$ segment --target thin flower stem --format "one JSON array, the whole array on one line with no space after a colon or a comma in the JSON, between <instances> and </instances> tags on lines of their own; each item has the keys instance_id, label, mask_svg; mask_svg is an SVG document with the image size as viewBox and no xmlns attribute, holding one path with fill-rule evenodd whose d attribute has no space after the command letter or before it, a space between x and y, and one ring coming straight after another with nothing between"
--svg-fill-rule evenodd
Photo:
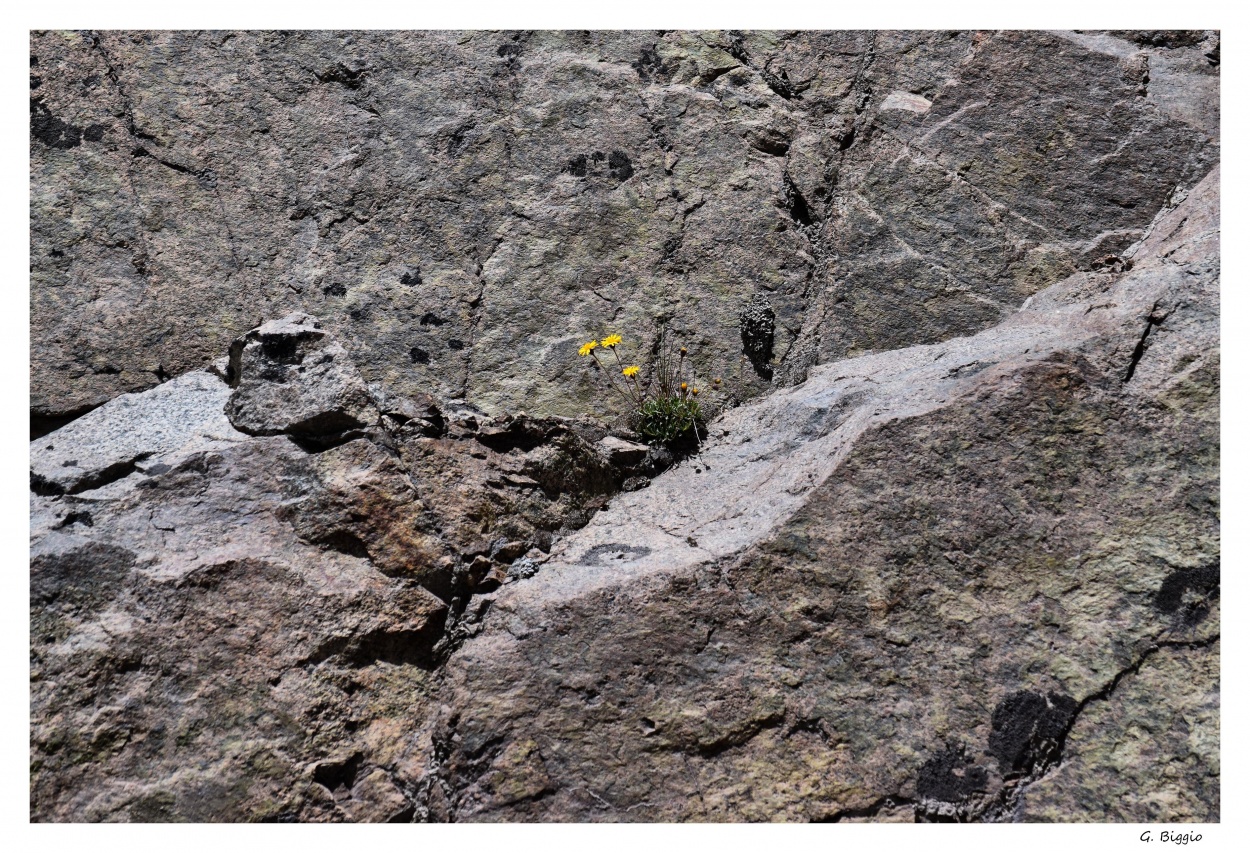
<instances>
[{"instance_id":1,"label":"thin flower stem","mask_svg":"<svg viewBox=\"0 0 1250 853\"><path fill-rule=\"evenodd\" d=\"M603 364L599 359L596 353L592 351L591 353L600 369L607 378L608 383L612 390L624 397L627 402L633 405L635 402L630 394L619 386L614 377Z\"/></svg>"}]
</instances>

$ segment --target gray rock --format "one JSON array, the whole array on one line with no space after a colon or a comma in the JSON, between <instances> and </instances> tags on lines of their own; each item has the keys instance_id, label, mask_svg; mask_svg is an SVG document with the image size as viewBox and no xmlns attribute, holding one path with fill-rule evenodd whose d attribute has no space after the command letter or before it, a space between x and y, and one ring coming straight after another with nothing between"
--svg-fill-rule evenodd
<instances>
[{"instance_id":1,"label":"gray rock","mask_svg":"<svg viewBox=\"0 0 1250 853\"><path fill-rule=\"evenodd\" d=\"M622 469L635 467L646 458L650 450L649 446L608 435L599 442L598 446L611 464Z\"/></svg>"},{"instance_id":2,"label":"gray rock","mask_svg":"<svg viewBox=\"0 0 1250 853\"><path fill-rule=\"evenodd\" d=\"M30 472L32 489L45 494L70 493L97 488L138 471L144 473L165 471L193 452L205 451L246 437L233 428L222 410L231 390L221 379L206 371L195 371L172 380L142 394L124 394L51 434L30 443Z\"/></svg>"},{"instance_id":3,"label":"gray rock","mask_svg":"<svg viewBox=\"0 0 1250 853\"><path fill-rule=\"evenodd\" d=\"M254 435L289 434L299 436L323 436L376 425L380 416L376 403L345 349L323 330L316 319L298 312L255 328L231 344L228 373L233 390L224 411L237 430Z\"/></svg>"}]
</instances>

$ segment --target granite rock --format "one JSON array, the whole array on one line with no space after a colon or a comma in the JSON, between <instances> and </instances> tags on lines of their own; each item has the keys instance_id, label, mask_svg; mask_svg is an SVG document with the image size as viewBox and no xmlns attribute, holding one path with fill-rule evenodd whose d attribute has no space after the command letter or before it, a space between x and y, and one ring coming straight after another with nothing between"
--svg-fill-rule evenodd
<instances>
[{"instance_id":1,"label":"granite rock","mask_svg":"<svg viewBox=\"0 0 1250 853\"><path fill-rule=\"evenodd\" d=\"M1191 187L1218 158L1218 34L979 32L546 32L45 32L31 34L31 412L39 429L126 393L208 365L234 340L267 319L307 311L338 336L365 378L399 396L459 398L493 416L518 411L576 417L601 408L595 377L573 355L579 342L615 330L632 353L650 353L660 337L689 343L699 378L723 377L727 398L739 401L802 379L809 367L838 358L972 334L1009 316L1032 293L1129 247L1176 190ZM739 335L739 314L762 299L770 306L770 343Z\"/></svg>"},{"instance_id":2,"label":"granite rock","mask_svg":"<svg viewBox=\"0 0 1250 853\"><path fill-rule=\"evenodd\" d=\"M806 383L730 412L712 424L703 453L614 504L559 544L540 574L499 591L481 630L448 661L432 734L439 815L457 820L1214 820L1219 815L1216 713L1219 624L1218 169L1129 252L1131 272L1077 273L1036 295L1027 307L980 335L843 361L812 370Z\"/></svg>"}]
</instances>

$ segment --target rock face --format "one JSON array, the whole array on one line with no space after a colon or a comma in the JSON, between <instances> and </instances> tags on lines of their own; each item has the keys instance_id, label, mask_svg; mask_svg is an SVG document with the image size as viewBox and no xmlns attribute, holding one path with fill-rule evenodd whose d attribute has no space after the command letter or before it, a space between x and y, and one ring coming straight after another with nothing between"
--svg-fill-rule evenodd
<instances>
[{"instance_id":1,"label":"rock face","mask_svg":"<svg viewBox=\"0 0 1250 853\"><path fill-rule=\"evenodd\" d=\"M39 821L738 821L1219 821L1219 35L1208 31L1060 33L36 33L32 35L31 819ZM576 343L615 330L641 355L677 335L690 345L699 379L721 375L726 402L697 454L680 460L620 429Z\"/></svg>"},{"instance_id":2,"label":"rock face","mask_svg":"<svg viewBox=\"0 0 1250 853\"><path fill-rule=\"evenodd\" d=\"M805 384L724 416L700 458L615 503L559 546L538 575L496 594L486 629L450 659L434 743L437 757L436 815L461 820L1218 820L1218 356L1217 171L1127 255L1133 271L1079 273L1040 293L1011 319L977 336L855 359L813 370Z\"/></svg>"},{"instance_id":3,"label":"rock face","mask_svg":"<svg viewBox=\"0 0 1250 853\"><path fill-rule=\"evenodd\" d=\"M31 36L32 413L40 430L117 396L211 364L237 335L298 310L317 316L350 353L365 380L403 397L426 392L467 401L494 416L512 411L579 416L598 404L598 388L572 355L581 339L618 330L644 354L662 333L689 342L701 375L721 377L735 400L801 380L813 363L976 333L1006 318L1030 295L1076 271L1112 266L1180 187L1192 186L1218 159L1219 36L1213 33L669 32L160 32L38 32Z\"/></svg>"},{"instance_id":4,"label":"rock face","mask_svg":"<svg viewBox=\"0 0 1250 853\"><path fill-rule=\"evenodd\" d=\"M208 372L190 373L142 394L124 395L31 445L32 816L39 820L412 820L427 755L408 736L426 724L433 669L475 627L483 605L469 599L512 578L532 575L555 536L581 525L628 478L643 474L628 445L591 423L522 417L491 420L447 413L431 402L370 397L338 344L317 330L313 318L298 317L264 325L237 340L231 350L235 389ZM373 428L353 413L373 411Z\"/></svg>"}]
</instances>

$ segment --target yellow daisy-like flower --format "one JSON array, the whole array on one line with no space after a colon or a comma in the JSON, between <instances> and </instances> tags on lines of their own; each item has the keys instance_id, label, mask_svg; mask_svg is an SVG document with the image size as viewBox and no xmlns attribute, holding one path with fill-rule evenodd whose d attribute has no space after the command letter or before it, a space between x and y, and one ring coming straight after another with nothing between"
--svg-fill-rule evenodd
<instances>
[{"instance_id":1,"label":"yellow daisy-like flower","mask_svg":"<svg viewBox=\"0 0 1250 853\"><path fill-rule=\"evenodd\" d=\"M640 368L637 366L627 366L622 371L623 375L627 377L633 377L639 372Z\"/></svg>"},{"instance_id":2,"label":"yellow daisy-like flower","mask_svg":"<svg viewBox=\"0 0 1250 853\"><path fill-rule=\"evenodd\" d=\"M596 341L592 340L579 348L578 352L580 356L585 356L590 354L600 344Z\"/></svg>"},{"instance_id":3,"label":"yellow daisy-like flower","mask_svg":"<svg viewBox=\"0 0 1250 853\"><path fill-rule=\"evenodd\" d=\"M604 338L601 345L605 347L614 347L622 342L621 335L613 334Z\"/></svg>"}]
</instances>

